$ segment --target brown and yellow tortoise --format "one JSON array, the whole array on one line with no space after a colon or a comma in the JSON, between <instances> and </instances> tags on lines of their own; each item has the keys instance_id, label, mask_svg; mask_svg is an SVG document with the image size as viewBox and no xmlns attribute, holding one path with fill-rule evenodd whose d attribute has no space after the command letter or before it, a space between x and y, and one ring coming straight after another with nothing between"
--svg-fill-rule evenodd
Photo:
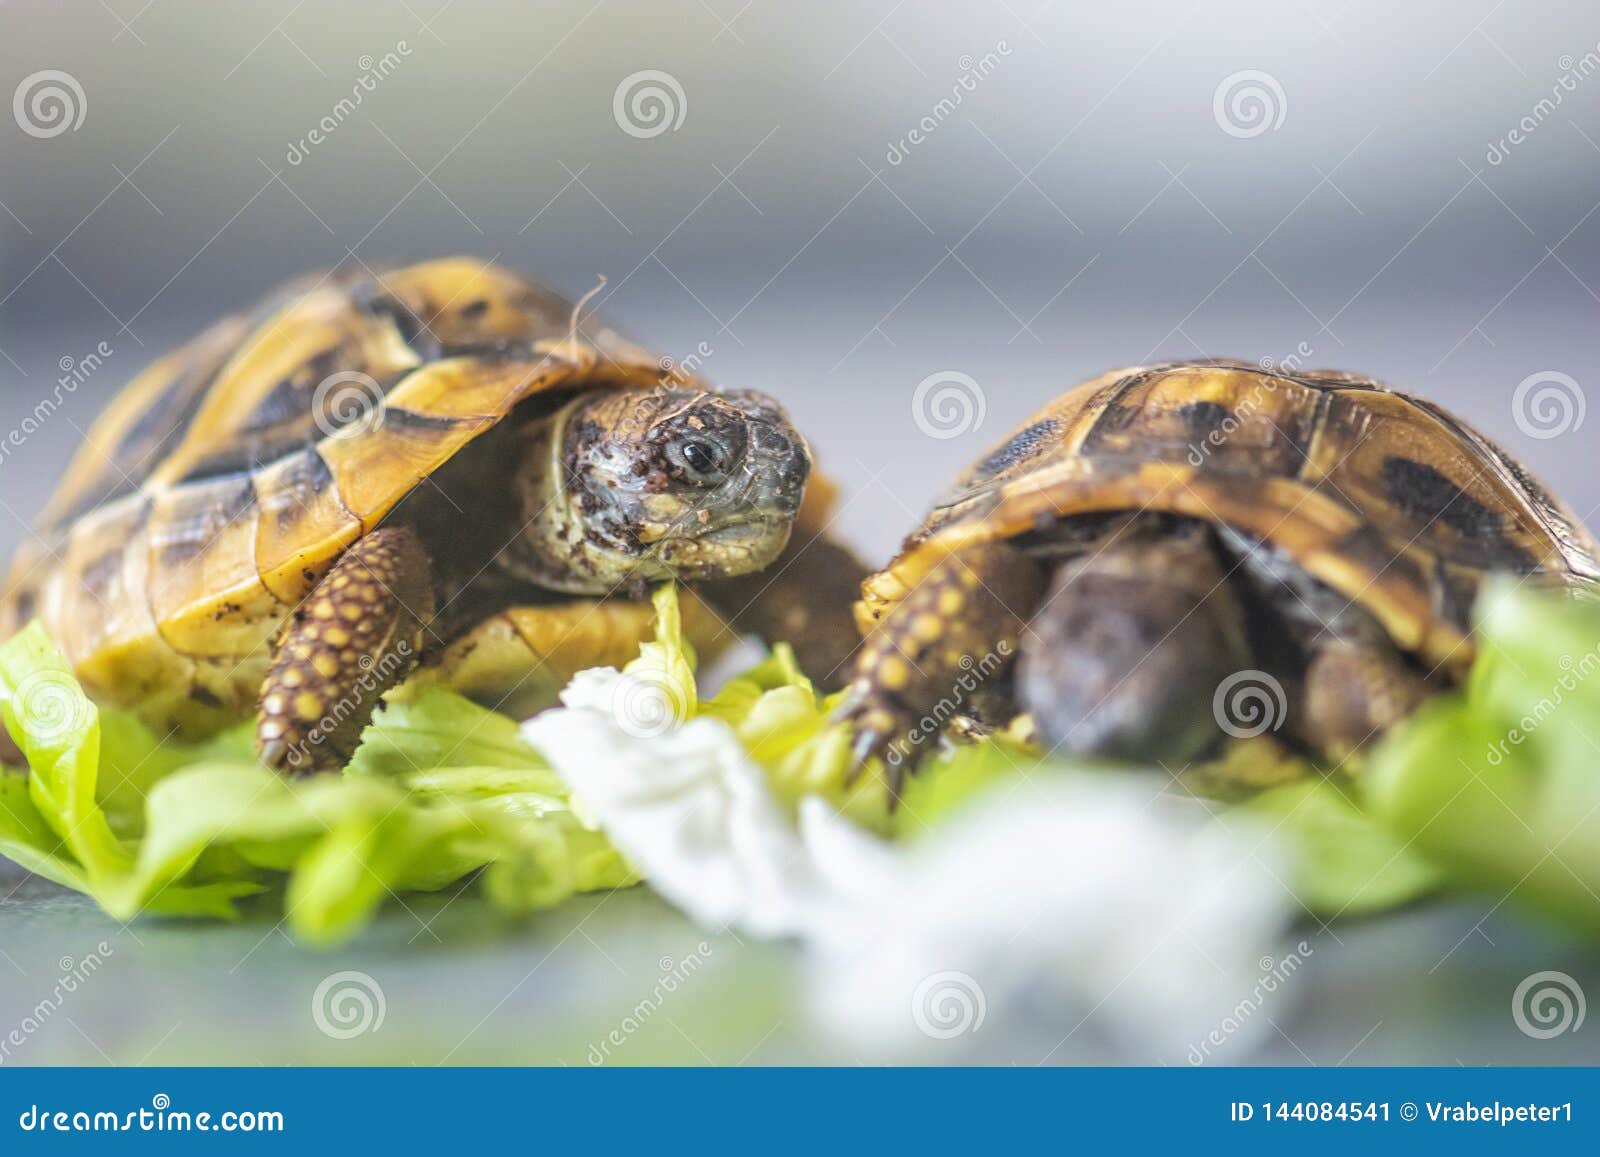
<instances>
[{"instance_id":1,"label":"brown and yellow tortoise","mask_svg":"<svg viewBox=\"0 0 1600 1157\"><path fill-rule=\"evenodd\" d=\"M577 668L627 660L651 629L644 584L672 578L695 584L684 615L691 640L712 652L737 628L795 640L812 670L839 668L857 640L848 609L863 568L820 536L832 491L812 473L810 451L777 402L755 392L719 392L576 311L571 304L502 267L453 258L377 274L332 274L287 285L251 314L223 321L136 376L93 427L43 517L38 535L18 552L0 604L0 633L39 618L95 696L137 712L159 729L197 738L257 711L259 745L268 764L297 771L325 767L347 757L381 696L423 661L437 678L490 703L521 711L543 705Z\"/></svg>"},{"instance_id":2,"label":"brown and yellow tortoise","mask_svg":"<svg viewBox=\"0 0 1600 1157\"><path fill-rule=\"evenodd\" d=\"M1410 711L1432 690L1459 681L1473 656L1470 610L1486 575L1505 571L1535 583L1593 591L1600 572L1600 547L1578 518L1505 452L1438 405L1348 373L1275 370L1210 360L1120 369L1076 387L1037 414L964 474L886 568L866 580L856 614L867 637L842 714L855 733L858 760L883 754L895 783L950 719L1004 720L1013 711L1029 712L1043 745L1072 754L1182 766L1238 753L1240 739L1286 740L1280 747L1338 765Z\"/></svg>"}]
</instances>

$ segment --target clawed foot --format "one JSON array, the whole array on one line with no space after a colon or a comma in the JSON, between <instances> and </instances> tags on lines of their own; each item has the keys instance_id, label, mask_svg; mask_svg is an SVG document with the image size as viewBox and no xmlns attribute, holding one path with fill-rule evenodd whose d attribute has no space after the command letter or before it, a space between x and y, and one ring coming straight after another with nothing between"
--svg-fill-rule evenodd
<instances>
[{"instance_id":1,"label":"clawed foot","mask_svg":"<svg viewBox=\"0 0 1600 1157\"><path fill-rule=\"evenodd\" d=\"M914 744L909 726L903 719L903 712L875 697L870 690L857 685L835 715L834 721L845 728L850 737L850 760L843 780L847 787L854 786L874 758L882 762L890 812L898 807L905 778L913 769L920 752Z\"/></svg>"}]
</instances>

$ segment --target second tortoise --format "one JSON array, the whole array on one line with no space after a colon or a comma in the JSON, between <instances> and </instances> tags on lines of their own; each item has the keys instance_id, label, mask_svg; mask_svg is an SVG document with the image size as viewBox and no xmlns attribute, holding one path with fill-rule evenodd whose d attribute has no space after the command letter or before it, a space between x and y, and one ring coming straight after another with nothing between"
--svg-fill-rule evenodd
<instances>
[{"instance_id":1,"label":"second tortoise","mask_svg":"<svg viewBox=\"0 0 1600 1157\"><path fill-rule=\"evenodd\" d=\"M1437 404L1347 373L1273 371L1239 362L1172 363L1117 370L1077 387L1041 411L964 473L887 568L867 579L856 612L867 634L843 713L855 736L857 758L884 755L896 783L952 718L1004 721L1014 712L1028 712L1043 746L1069 754L1183 767L1216 758L1236 743L1272 743L1335 767L1352 758L1433 692L1461 680L1473 656L1471 607L1487 576L1502 572L1539 585L1594 591L1600 574L1600 547L1578 518L1510 455Z\"/></svg>"}]
</instances>

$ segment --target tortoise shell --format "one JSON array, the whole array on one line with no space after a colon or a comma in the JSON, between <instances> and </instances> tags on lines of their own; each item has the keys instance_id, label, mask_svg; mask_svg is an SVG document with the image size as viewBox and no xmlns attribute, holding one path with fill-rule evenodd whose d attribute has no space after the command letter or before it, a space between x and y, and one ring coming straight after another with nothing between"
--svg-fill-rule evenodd
<instances>
[{"instance_id":1,"label":"tortoise shell","mask_svg":"<svg viewBox=\"0 0 1600 1157\"><path fill-rule=\"evenodd\" d=\"M1506 571L1549 585L1587 586L1600 576L1600 546L1570 510L1505 452L1441 407L1369 379L1336 371L1290 372L1225 361L1171 363L1117 370L1076 387L1034 416L963 474L887 568L865 580L856 618L865 632L951 551L975 542L1019 538L1078 515L1145 509L1204 520L1282 553L1305 572L1371 613L1402 649L1458 675L1471 659L1470 608L1485 574Z\"/></svg>"},{"instance_id":2,"label":"tortoise shell","mask_svg":"<svg viewBox=\"0 0 1600 1157\"><path fill-rule=\"evenodd\" d=\"M652 388L664 379L657 357L600 325L576 328L571 304L504 268L458 257L377 274L331 274L286 285L249 314L223 321L137 375L95 423L43 515L37 535L19 550L0 600L0 633L39 617L93 692L199 733L240 714L252 703L268 661L268 643L279 624L350 544L377 524L427 477L533 395L601 386Z\"/></svg>"}]
</instances>

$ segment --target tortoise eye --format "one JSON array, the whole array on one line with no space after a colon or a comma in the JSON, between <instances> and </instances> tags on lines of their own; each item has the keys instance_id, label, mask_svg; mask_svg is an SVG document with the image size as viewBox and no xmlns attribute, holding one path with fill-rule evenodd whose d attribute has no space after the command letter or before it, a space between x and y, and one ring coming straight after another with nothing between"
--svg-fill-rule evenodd
<instances>
[{"instance_id":1,"label":"tortoise eye","mask_svg":"<svg viewBox=\"0 0 1600 1157\"><path fill-rule=\"evenodd\" d=\"M715 445L705 441L695 440L685 440L675 447L677 453L673 456L679 459L690 481L702 484L714 484L722 481L723 469L723 455Z\"/></svg>"}]
</instances>

